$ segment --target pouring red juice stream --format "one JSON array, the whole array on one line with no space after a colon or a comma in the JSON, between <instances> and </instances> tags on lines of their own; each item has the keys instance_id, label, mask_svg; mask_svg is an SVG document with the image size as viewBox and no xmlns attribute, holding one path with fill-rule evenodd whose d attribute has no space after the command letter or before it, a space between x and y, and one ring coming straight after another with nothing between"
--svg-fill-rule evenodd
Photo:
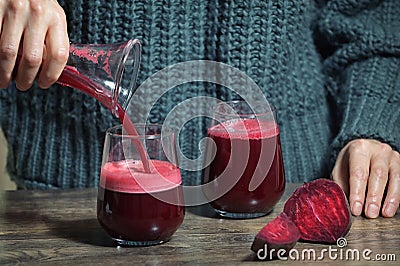
<instances>
[{"instance_id":1,"label":"pouring red juice stream","mask_svg":"<svg viewBox=\"0 0 400 266\"><path fill-rule=\"evenodd\" d=\"M75 68L70 66L66 66L60 76L57 82L62 85L72 87L81 91L93 97L101 103L108 109L111 110L112 108L110 99L112 98L111 94L106 90L104 90L92 81L87 77L81 74ZM129 135L138 136L138 133L133 123L120 104L118 102L117 107L117 111L118 117L124 127L126 131ZM141 142L133 140L138 152L144 167L144 172L150 172L149 162L147 158L146 152Z\"/></svg>"},{"instance_id":2,"label":"pouring red juice stream","mask_svg":"<svg viewBox=\"0 0 400 266\"><path fill-rule=\"evenodd\" d=\"M80 73L75 67L67 65L63 70L57 82L62 85L74 88L79 90L94 98L104 105L108 110L113 111L112 100L111 102L112 96L110 91L104 89L88 77ZM110 64L109 60L112 52L109 50L96 50L96 55L91 54L91 50L89 49L76 48L74 44L71 44L70 49L70 53L77 57L90 62L96 65L101 65L101 69L108 75L112 75L110 69ZM138 136L139 135L133 123L120 104L117 102L116 112L128 135ZM132 140L134 143L144 167L144 171L149 173L150 171L149 161L145 149L140 141ZM17 62L19 62L22 54L22 50L19 50L17 58ZM15 68L13 75L14 77L17 69L17 68Z\"/></svg>"}]
</instances>

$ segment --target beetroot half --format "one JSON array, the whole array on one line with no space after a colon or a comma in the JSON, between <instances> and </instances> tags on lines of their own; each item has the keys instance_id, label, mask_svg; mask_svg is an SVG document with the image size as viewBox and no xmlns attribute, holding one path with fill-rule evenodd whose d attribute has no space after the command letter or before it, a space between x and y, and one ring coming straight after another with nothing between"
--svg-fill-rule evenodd
<instances>
[{"instance_id":1,"label":"beetroot half","mask_svg":"<svg viewBox=\"0 0 400 266\"><path fill-rule=\"evenodd\" d=\"M339 185L328 179L321 178L304 184L295 190L293 194L287 201L281 214L261 229L254 239L251 249L259 255L261 249L268 251L283 249L288 251L294 247L295 243L299 240L314 242L331 244L336 243L337 239L346 235L351 226L351 214L347 199L343 191ZM273 258L277 253L263 254L266 259Z\"/></svg>"},{"instance_id":2,"label":"beetroot half","mask_svg":"<svg viewBox=\"0 0 400 266\"><path fill-rule=\"evenodd\" d=\"M262 249L262 252L268 254L263 254L264 257L272 259L276 258L278 250L284 249L286 252L293 248L300 237L300 233L297 227L288 217L285 213L281 213L281 214L262 228L256 236L251 247L252 250L258 254Z\"/></svg>"},{"instance_id":3,"label":"beetroot half","mask_svg":"<svg viewBox=\"0 0 400 266\"><path fill-rule=\"evenodd\" d=\"M347 199L343 191L339 185L328 179L319 179L306 183L299 187L287 201L283 210L291 220L295 223L299 230L301 235L301 239L307 241L325 243L335 243L337 239L346 235L350 228L351 224L351 214Z\"/></svg>"}]
</instances>

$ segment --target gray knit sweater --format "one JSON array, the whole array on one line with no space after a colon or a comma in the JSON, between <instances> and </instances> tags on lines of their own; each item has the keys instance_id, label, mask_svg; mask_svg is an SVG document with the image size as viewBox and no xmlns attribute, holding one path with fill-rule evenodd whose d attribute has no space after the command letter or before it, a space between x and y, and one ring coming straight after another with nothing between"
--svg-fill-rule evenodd
<instances>
[{"instance_id":1,"label":"gray knit sweater","mask_svg":"<svg viewBox=\"0 0 400 266\"><path fill-rule=\"evenodd\" d=\"M386 142L396 149L400 149L400 8L398 0L381 1L375 0L342 0L322 1L300 0L210 0L132 1L68 0L60 1L67 15L70 41L76 43L108 43L138 38L143 46L141 69L139 76L139 84L162 68L187 60L206 59L225 63L242 71L255 81L269 101L277 107L286 177L289 182L301 182L329 175L338 151L350 140L357 138L373 138ZM105 129L119 122L110 112L93 99L74 89L55 85L46 91L35 87L27 92L20 92L13 88L0 91L0 114L1 124L9 145L8 172L20 188L92 187L98 184ZM230 90L213 84L194 83L176 87L164 95L153 108L149 121L161 123L172 108L186 99L201 95L227 100L237 97ZM208 120L199 118L189 122L179 136L182 153L191 158L198 156L198 143L205 133ZM199 183L199 174L183 171L184 184ZM134 103L139 109L142 102ZM208 106L194 106L200 109Z\"/></svg>"}]
</instances>

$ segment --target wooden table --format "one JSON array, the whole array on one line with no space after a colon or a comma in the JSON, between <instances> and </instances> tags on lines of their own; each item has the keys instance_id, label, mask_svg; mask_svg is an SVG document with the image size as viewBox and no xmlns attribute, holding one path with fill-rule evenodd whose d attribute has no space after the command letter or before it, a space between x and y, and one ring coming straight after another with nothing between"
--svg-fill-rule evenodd
<instances>
[{"instance_id":1,"label":"wooden table","mask_svg":"<svg viewBox=\"0 0 400 266\"><path fill-rule=\"evenodd\" d=\"M285 201L295 188L296 184L288 184L284 196L271 214L260 218L245 220L219 219L208 206L188 207L184 222L170 241L162 245L147 247L117 247L109 238L99 225L96 216L96 189L37 191L16 191L0 192L0 265L21 263L34 264L40 263L65 265L70 264L80 265L97 264L128 264L132 265L145 264L169 264L173 265L186 264L224 264L232 265L262 263L250 249L251 244L257 232L269 221L276 217L282 209ZM318 263L317 259L323 249L332 249L331 258L325 251L323 261L318 262L325 264L361 264L376 265L376 261L367 261L362 256L362 252L368 249L372 252L367 254L370 259L387 258L385 263L396 265L400 259L400 212L392 219L379 218L371 220L360 217L354 218L352 228L346 237L348 245L342 249L334 245L328 245L305 243L297 243L295 248L299 253L299 262L290 258L286 261L272 261L268 264L281 264ZM356 249L360 253L360 260L356 259ZM316 252L313 259L312 249ZM342 251L342 259L339 258Z\"/></svg>"}]
</instances>

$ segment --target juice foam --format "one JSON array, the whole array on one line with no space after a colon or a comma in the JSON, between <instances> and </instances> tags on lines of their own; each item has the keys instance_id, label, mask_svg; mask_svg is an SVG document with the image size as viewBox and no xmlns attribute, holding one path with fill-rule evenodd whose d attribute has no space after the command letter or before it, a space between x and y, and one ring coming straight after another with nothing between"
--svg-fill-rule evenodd
<instances>
[{"instance_id":1,"label":"juice foam","mask_svg":"<svg viewBox=\"0 0 400 266\"><path fill-rule=\"evenodd\" d=\"M212 127L208 130L208 134L214 136L223 138L238 139L252 139L271 138L276 136L280 133L278 127L275 122L271 121L266 121L255 119L234 119L216 125Z\"/></svg>"},{"instance_id":2,"label":"juice foam","mask_svg":"<svg viewBox=\"0 0 400 266\"><path fill-rule=\"evenodd\" d=\"M103 188L117 192L134 193L150 193L159 192L171 189L180 185L181 183L181 177L179 168L169 162L156 160L149 160L150 168L150 172L145 171L142 162L139 160L122 160L124 161L108 162L102 167L100 184Z\"/></svg>"}]
</instances>

